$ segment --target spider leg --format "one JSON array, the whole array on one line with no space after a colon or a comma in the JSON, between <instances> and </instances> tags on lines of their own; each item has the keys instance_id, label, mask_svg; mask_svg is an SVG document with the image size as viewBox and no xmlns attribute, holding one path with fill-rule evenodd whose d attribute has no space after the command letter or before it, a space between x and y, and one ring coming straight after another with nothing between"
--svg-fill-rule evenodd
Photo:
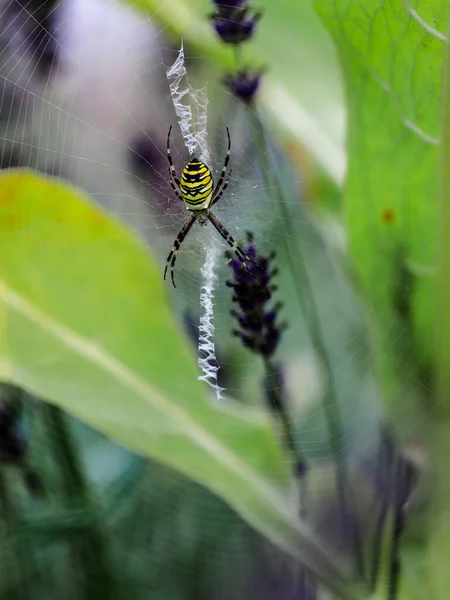
<instances>
[{"instance_id":1,"label":"spider leg","mask_svg":"<svg viewBox=\"0 0 450 600\"><path fill-rule=\"evenodd\" d=\"M260 267L252 258L245 254L238 244L224 226L220 222L217 218L212 211L208 211L207 217L222 237L227 243L231 248L246 270L253 276L246 262L248 261L254 264L259 268Z\"/></svg>"},{"instance_id":2,"label":"spider leg","mask_svg":"<svg viewBox=\"0 0 450 600\"><path fill-rule=\"evenodd\" d=\"M184 202L182 197L175 184L172 179L172 175L170 171L170 183L177 198L182 201Z\"/></svg>"},{"instance_id":3,"label":"spider leg","mask_svg":"<svg viewBox=\"0 0 450 600\"><path fill-rule=\"evenodd\" d=\"M189 231L196 219L194 214L189 217L189 218L183 226L179 233L169 254L167 259L165 268L164 273L164 281L166 278L166 274L170 262L171 272L171 276L172 282L174 287L176 287L174 280L174 268L178 252L181 245Z\"/></svg>"},{"instance_id":4,"label":"spider leg","mask_svg":"<svg viewBox=\"0 0 450 600\"><path fill-rule=\"evenodd\" d=\"M214 206L219 200L227 188L229 183L232 172L231 168L229 174L229 175L222 188L215 198L213 195L213 199L210 205L210 207Z\"/></svg>"},{"instance_id":5,"label":"spider leg","mask_svg":"<svg viewBox=\"0 0 450 600\"><path fill-rule=\"evenodd\" d=\"M229 130L227 126L226 131L227 129L228 143L228 148L224 163L224 165L219 179L215 188L213 192L213 197L216 195L220 188L224 180L228 164L230 159L231 149L231 140Z\"/></svg>"},{"instance_id":6,"label":"spider leg","mask_svg":"<svg viewBox=\"0 0 450 600\"><path fill-rule=\"evenodd\" d=\"M171 176L175 182L179 191L180 185L180 181L176 173L172 158L170 147L170 137L172 126L169 127L169 128L167 140L167 155L169 166L169 171Z\"/></svg>"}]
</instances>

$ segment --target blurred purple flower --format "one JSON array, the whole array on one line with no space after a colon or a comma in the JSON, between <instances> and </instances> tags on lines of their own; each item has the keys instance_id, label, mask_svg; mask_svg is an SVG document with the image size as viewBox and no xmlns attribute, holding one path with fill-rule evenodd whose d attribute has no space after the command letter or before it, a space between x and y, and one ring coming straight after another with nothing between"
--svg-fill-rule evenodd
<instances>
[{"instance_id":1,"label":"blurred purple flower","mask_svg":"<svg viewBox=\"0 0 450 600\"><path fill-rule=\"evenodd\" d=\"M257 23L261 17L261 12L255 12L249 17L249 8L245 2L236 0L232 1L228 0L228 2L215 2L215 12L210 16L214 23L215 29L218 35L224 43L235 45L241 44L251 38L255 31Z\"/></svg>"},{"instance_id":2,"label":"blurred purple flower","mask_svg":"<svg viewBox=\"0 0 450 600\"><path fill-rule=\"evenodd\" d=\"M10 43L16 57L23 55L25 46L30 52L30 61L41 76L47 77L52 69L56 69L59 64L59 51L58 14L61 9L61 0L43 0L36 2L29 0L14 0L9 2L0 16L2 28L6 39L10 38Z\"/></svg>"},{"instance_id":3,"label":"blurred purple flower","mask_svg":"<svg viewBox=\"0 0 450 600\"><path fill-rule=\"evenodd\" d=\"M234 74L229 73L225 76L224 83L236 98L248 105L251 105L260 86L262 71L256 74L251 74L245 69Z\"/></svg>"},{"instance_id":4,"label":"blurred purple flower","mask_svg":"<svg viewBox=\"0 0 450 600\"><path fill-rule=\"evenodd\" d=\"M166 164L164 154L162 150L153 140L154 132L145 132L130 143L130 154L129 158L132 165L133 169L138 171L142 175L146 174L150 177L156 177Z\"/></svg>"},{"instance_id":5,"label":"blurred purple flower","mask_svg":"<svg viewBox=\"0 0 450 600\"><path fill-rule=\"evenodd\" d=\"M388 580L388 585L394 598L400 577L400 561L399 556L401 539L406 525L407 509L408 503L416 487L420 474L419 468L399 449L392 434L387 428L383 426L377 454L368 461L363 462L362 468L372 487L373 492L379 506L375 515L375 529L372 544L372 556L369 580L372 591L375 589L379 575L384 531L390 514L393 519L390 564Z\"/></svg>"},{"instance_id":6,"label":"blurred purple flower","mask_svg":"<svg viewBox=\"0 0 450 600\"><path fill-rule=\"evenodd\" d=\"M381 432L381 437L377 455L374 457L373 461L366 465L367 472L375 494L381 502L402 506L406 505L417 483L419 475L418 469L399 449L391 433L384 427Z\"/></svg>"},{"instance_id":7,"label":"blurred purple flower","mask_svg":"<svg viewBox=\"0 0 450 600\"><path fill-rule=\"evenodd\" d=\"M219 10L223 11L230 10L235 10L236 8L240 8L245 4L247 3L247 0L213 0L214 3L218 11Z\"/></svg>"}]
</instances>

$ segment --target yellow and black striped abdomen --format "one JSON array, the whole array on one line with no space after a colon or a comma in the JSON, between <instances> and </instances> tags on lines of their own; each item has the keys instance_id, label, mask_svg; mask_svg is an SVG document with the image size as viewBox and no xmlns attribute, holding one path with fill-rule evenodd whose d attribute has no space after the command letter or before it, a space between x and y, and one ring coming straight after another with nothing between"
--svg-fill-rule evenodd
<instances>
[{"instance_id":1,"label":"yellow and black striped abdomen","mask_svg":"<svg viewBox=\"0 0 450 600\"><path fill-rule=\"evenodd\" d=\"M194 159L187 163L181 174L180 185L181 193L186 206L190 210L204 210L210 205L213 188L213 178L210 170L204 162Z\"/></svg>"}]
</instances>

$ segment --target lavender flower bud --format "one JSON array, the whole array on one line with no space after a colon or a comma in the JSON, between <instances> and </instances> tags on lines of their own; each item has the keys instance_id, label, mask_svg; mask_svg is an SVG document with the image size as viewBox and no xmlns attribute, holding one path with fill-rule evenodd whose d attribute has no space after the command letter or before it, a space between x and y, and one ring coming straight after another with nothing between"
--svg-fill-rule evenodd
<instances>
[{"instance_id":1,"label":"lavender flower bud","mask_svg":"<svg viewBox=\"0 0 450 600\"><path fill-rule=\"evenodd\" d=\"M215 4L218 10L234 9L239 8L246 4L247 0L214 0L214 4Z\"/></svg>"},{"instance_id":2,"label":"lavender flower bud","mask_svg":"<svg viewBox=\"0 0 450 600\"><path fill-rule=\"evenodd\" d=\"M251 350L266 358L270 358L275 352L279 344L282 332L287 325L277 323L278 313L282 306L279 302L270 309L267 305L276 289L272 282L274 272L270 267L275 255L267 256L258 255L253 240L252 234L247 234L249 243L243 250L256 264L249 262L246 269L239 260L227 252L225 256L229 257L234 279L226 284L234 289L233 301L239 305L239 311L232 311L232 315L236 318L239 328L233 333L241 339L242 343Z\"/></svg>"},{"instance_id":3,"label":"lavender flower bud","mask_svg":"<svg viewBox=\"0 0 450 600\"><path fill-rule=\"evenodd\" d=\"M261 17L261 12L254 12L252 16L248 17L249 9L245 2L237 0L229 0L225 3L219 2L215 2L216 11L211 17L218 35L224 43L235 45L240 44L250 39L253 35L255 31L257 22Z\"/></svg>"},{"instance_id":4,"label":"lavender flower bud","mask_svg":"<svg viewBox=\"0 0 450 600\"><path fill-rule=\"evenodd\" d=\"M247 70L243 70L234 74L230 73L225 76L224 83L226 87L230 90L237 99L248 105L252 104L260 86L262 71L256 74L250 74Z\"/></svg>"}]
</instances>

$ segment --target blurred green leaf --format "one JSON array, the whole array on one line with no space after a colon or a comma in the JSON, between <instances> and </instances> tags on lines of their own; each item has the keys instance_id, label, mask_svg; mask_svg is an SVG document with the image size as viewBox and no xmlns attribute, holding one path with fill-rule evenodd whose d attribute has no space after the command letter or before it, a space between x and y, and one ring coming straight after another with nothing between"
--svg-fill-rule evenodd
<instances>
[{"instance_id":1,"label":"blurred green leaf","mask_svg":"<svg viewBox=\"0 0 450 600\"><path fill-rule=\"evenodd\" d=\"M3 380L16 384L57 405L133 450L156 459L178 470L204 485L224 499L254 527L284 550L300 560L327 585L347 597L352 597L346 576L305 525L298 521L296 491L266 415L262 412L239 407L230 400L214 403L207 395L207 388L200 382L194 358L168 305L166 284L162 278L162 270L139 240L122 225L68 186L20 170L4 173L0 181L0 251L1 261L0 298L2 334L0 349L0 373Z\"/></svg>"},{"instance_id":2,"label":"blurred green leaf","mask_svg":"<svg viewBox=\"0 0 450 600\"><path fill-rule=\"evenodd\" d=\"M433 323L435 292L436 238L438 194L437 174L442 62L444 46L442 32L445 28L447 4L444 0L419 1L412 9L407 0L353 2L349 0L315 0L315 6L333 36L341 59L348 99L348 168L345 197L350 250L363 291L370 304L370 315L376 347L376 358L381 375L386 409L391 420L404 437L423 435L424 401L429 395L434 348Z\"/></svg>"},{"instance_id":3,"label":"blurred green leaf","mask_svg":"<svg viewBox=\"0 0 450 600\"><path fill-rule=\"evenodd\" d=\"M306 148L331 179L339 183L343 180L345 168L345 156L343 146L344 111L342 89L338 75L337 63L331 44L309 2L295 2L291 0L280 0L275 3L268 0L262 0L254 5L255 10L263 10L264 14L256 35L244 48L243 62L257 68L263 65L269 67L269 72L265 75L260 102L266 114L286 135ZM169 3L156 0L123 0L133 8L138 8L162 27L165 34L177 40L181 38L189 44L202 56L217 61L217 76L221 77L224 69L233 70L236 66L233 48L220 42L208 17L213 12L213 2L209 0L173 0Z\"/></svg>"}]
</instances>

